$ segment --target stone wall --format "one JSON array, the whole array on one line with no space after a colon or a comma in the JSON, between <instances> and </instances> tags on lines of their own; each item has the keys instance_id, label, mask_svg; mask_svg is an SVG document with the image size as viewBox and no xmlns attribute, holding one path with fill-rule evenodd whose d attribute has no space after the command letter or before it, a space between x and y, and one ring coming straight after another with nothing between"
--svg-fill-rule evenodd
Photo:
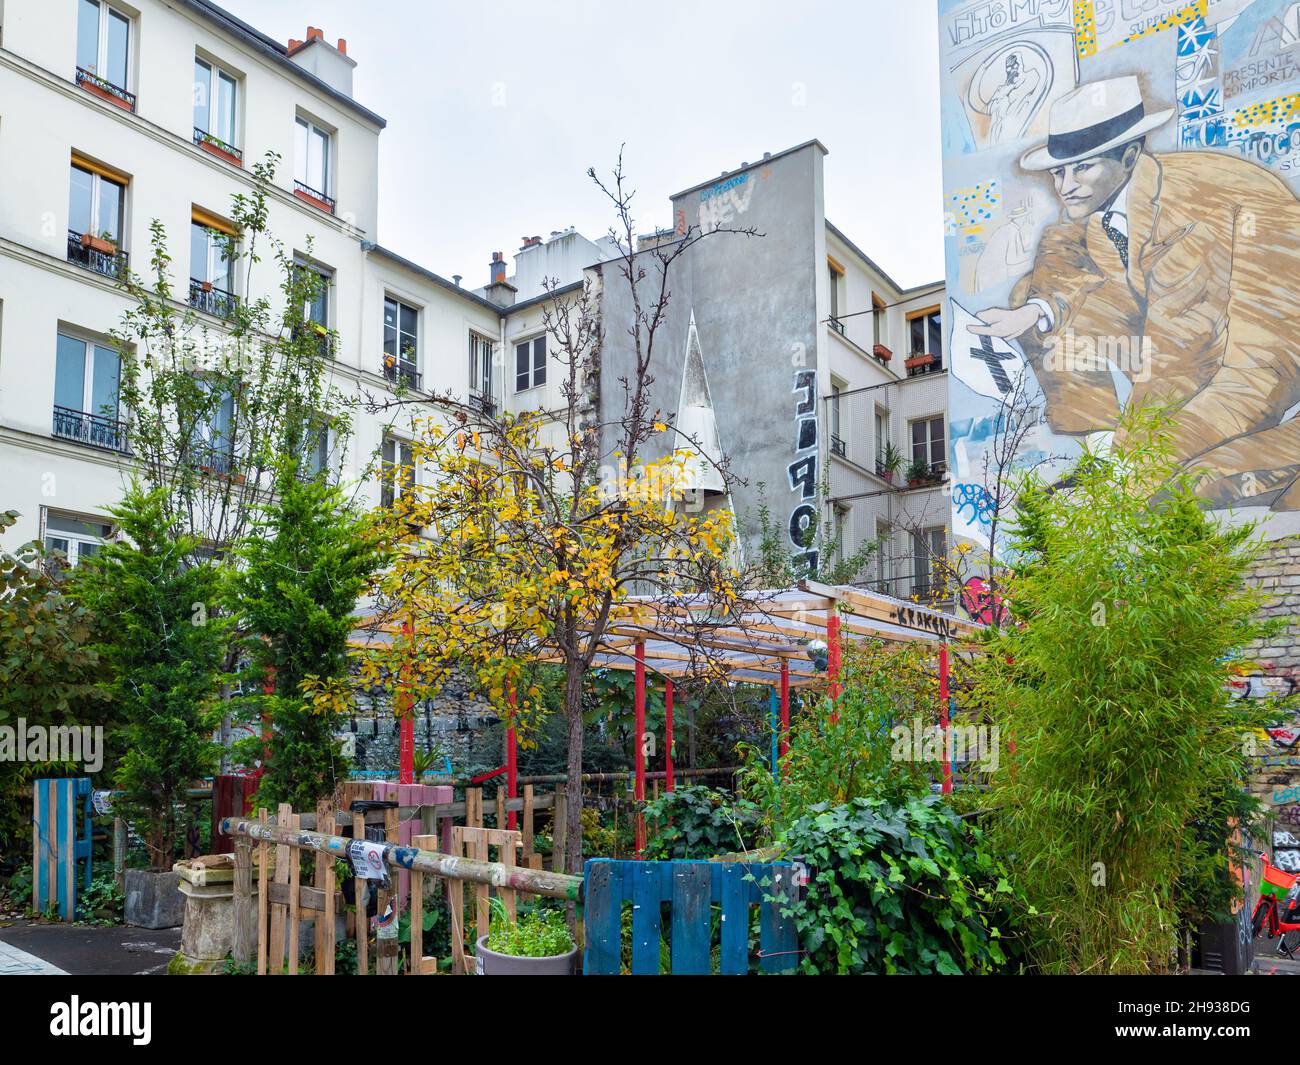
<instances>
[{"instance_id":1,"label":"stone wall","mask_svg":"<svg viewBox=\"0 0 1300 1065\"><path fill-rule=\"evenodd\" d=\"M450 756L453 773L458 775L469 765L471 745L481 746L482 737L499 721L496 712L486 701L479 698L462 682L452 679L437 696L417 706L414 727L415 751L434 750L441 755L433 772L442 772L442 755ZM399 762L400 729L398 721L387 706L353 716L339 733L358 770L396 774Z\"/></svg>"},{"instance_id":2,"label":"stone wall","mask_svg":"<svg viewBox=\"0 0 1300 1065\"><path fill-rule=\"evenodd\" d=\"M1255 698L1270 698L1290 693L1300 679L1300 612L1300 538L1290 538L1276 542L1258 564L1253 575L1273 599L1263 612L1265 617L1292 618L1283 633L1253 646L1247 653L1264 667L1258 674L1243 679L1244 695ZM1273 812L1272 839L1274 864L1290 872L1300 872L1300 741L1300 724L1293 715L1289 720L1275 722L1279 727L1271 731L1271 742L1260 751L1251 788Z\"/></svg>"}]
</instances>

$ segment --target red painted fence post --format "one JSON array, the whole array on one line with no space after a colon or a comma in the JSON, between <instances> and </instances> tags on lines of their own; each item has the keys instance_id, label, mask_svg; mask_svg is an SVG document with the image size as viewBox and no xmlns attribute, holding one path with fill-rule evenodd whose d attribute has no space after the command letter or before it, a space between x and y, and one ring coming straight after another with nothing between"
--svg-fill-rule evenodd
<instances>
[{"instance_id":1,"label":"red painted fence post","mask_svg":"<svg viewBox=\"0 0 1300 1065\"><path fill-rule=\"evenodd\" d=\"M666 790L670 793L674 791L675 784L674 780L673 741L673 706L674 690L671 678L665 678L665 762Z\"/></svg>"},{"instance_id":2,"label":"red painted fence post","mask_svg":"<svg viewBox=\"0 0 1300 1065\"><path fill-rule=\"evenodd\" d=\"M952 793L953 783L948 739L949 719L949 645L945 641L940 644L939 655L939 699L940 703L939 716L943 742L942 751L943 762L942 785L942 793L946 795Z\"/></svg>"},{"instance_id":3,"label":"red painted fence post","mask_svg":"<svg viewBox=\"0 0 1300 1065\"><path fill-rule=\"evenodd\" d=\"M414 721L412 711L413 703L408 689L409 673L409 666L403 665L397 696L397 709L399 717L400 738L399 747L399 783L409 785L414 783ZM404 622L402 628L403 636L408 642L413 638L413 628L409 620Z\"/></svg>"},{"instance_id":4,"label":"red painted fence post","mask_svg":"<svg viewBox=\"0 0 1300 1065\"><path fill-rule=\"evenodd\" d=\"M643 641L638 641L635 647L635 725L634 748L635 786L634 797L638 804L636 816L635 838L636 858L642 857L646 842L644 817L639 804L645 800L645 768L644 745L645 721L645 647Z\"/></svg>"}]
</instances>

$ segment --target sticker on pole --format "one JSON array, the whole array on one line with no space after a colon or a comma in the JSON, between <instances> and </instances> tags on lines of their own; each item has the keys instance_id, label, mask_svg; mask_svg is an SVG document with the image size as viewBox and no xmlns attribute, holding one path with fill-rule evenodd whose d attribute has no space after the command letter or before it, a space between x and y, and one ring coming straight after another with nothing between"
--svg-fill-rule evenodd
<instances>
[{"instance_id":1,"label":"sticker on pole","mask_svg":"<svg viewBox=\"0 0 1300 1065\"><path fill-rule=\"evenodd\" d=\"M349 844L348 857L354 874L357 878L371 880L386 880L386 864L383 856L387 846L385 843L366 840L354 840Z\"/></svg>"}]
</instances>

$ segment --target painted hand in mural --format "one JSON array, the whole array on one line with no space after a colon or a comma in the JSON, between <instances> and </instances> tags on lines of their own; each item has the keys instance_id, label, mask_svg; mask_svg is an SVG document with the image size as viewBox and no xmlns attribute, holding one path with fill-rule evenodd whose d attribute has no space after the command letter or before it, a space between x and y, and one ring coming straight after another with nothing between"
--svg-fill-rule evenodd
<instances>
[{"instance_id":1,"label":"painted hand in mural","mask_svg":"<svg viewBox=\"0 0 1300 1065\"><path fill-rule=\"evenodd\" d=\"M1016 339L1035 326L1043 313L1037 306L1030 304L1013 309L999 308L990 308L980 312L980 317L984 320L984 324L973 324L968 326L969 331L976 335L995 337L1001 339Z\"/></svg>"}]
</instances>

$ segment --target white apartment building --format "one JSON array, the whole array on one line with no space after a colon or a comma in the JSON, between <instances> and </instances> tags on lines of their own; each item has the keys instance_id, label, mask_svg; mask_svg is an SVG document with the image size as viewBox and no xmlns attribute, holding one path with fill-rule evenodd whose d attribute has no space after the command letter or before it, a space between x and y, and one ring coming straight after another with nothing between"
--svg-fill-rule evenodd
<instances>
[{"instance_id":1,"label":"white apartment building","mask_svg":"<svg viewBox=\"0 0 1300 1065\"><path fill-rule=\"evenodd\" d=\"M943 487L948 462L947 373L941 314L945 295L942 281L904 290L834 225L826 223L828 313L825 319L825 344L830 363L824 384L828 483L827 502L845 554L851 555L865 542L880 543L870 578L875 589L899 597L929 597L934 560L945 556L951 544L950 499Z\"/></svg>"},{"instance_id":2,"label":"white apartment building","mask_svg":"<svg viewBox=\"0 0 1300 1065\"><path fill-rule=\"evenodd\" d=\"M274 264L265 261L243 277L223 262L212 231L229 231L232 196L252 190L251 165L273 150L281 157L269 206L269 230L329 281L311 316L339 334L332 374L344 393L384 396L399 375L412 389L469 391L472 356L492 365L502 320L493 304L384 250L376 242L378 138L385 121L352 98L352 61L342 40L332 45L313 27L302 41L276 42L206 1L6 0L0 5L0 154L7 162L0 194L0 506L20 511L20 522L5 536L10 546L40 537L75 560L112 531L103 514L121 492L130 446L118 416L118 358L108 336L129 304L115 280L122 265L147 274L151 222L162 222L173 261L172 285L208 328L219 330L230 302L279 292ZM361 480L376 452L392 463L410 463L408 418L360 417L347 452L336 457L344 481ZM372 477L361 494L377 503L382 486Z\"/></svg>"}]
</instances>

